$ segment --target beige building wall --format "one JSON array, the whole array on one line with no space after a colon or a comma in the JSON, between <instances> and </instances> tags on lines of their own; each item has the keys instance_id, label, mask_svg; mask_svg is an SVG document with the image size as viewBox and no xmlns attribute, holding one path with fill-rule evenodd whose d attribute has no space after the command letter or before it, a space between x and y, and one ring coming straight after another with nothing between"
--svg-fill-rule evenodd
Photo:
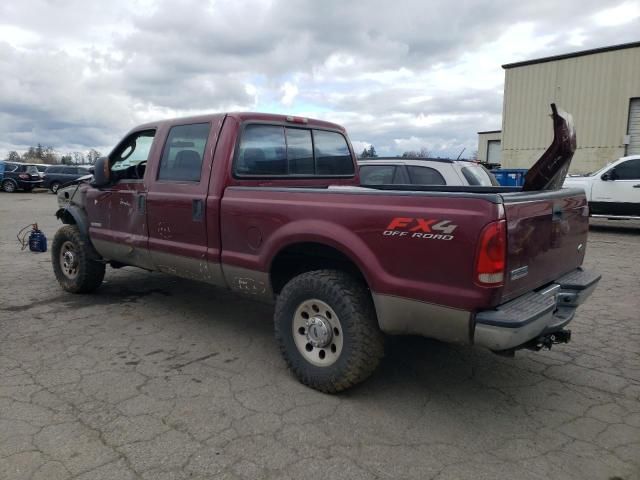
<instances>
[{"instance_id":1,"label":"beige building wall","mask_svg":"<svg viewBox=\"0 0 640 480\"><path fill-rule=\"evenodd\" d=\"M500 141L502 137L501 131L490 131L488 132L478 132L478 160L482 162L487 162L488 145L489 140L495 140Z\"/></svg>"},{"instance_id":2,"label":"beige building wall","mask_svg":"<svg viewBox=\"0 0 640 480\"><path fill-rule=\"evenodd\" d=\"M577 150L572 161L571 172L582 173L595 170L625 154L624 137L627 133L630 98L640 97L640 46L520 66L505 66L505 88L503 109L502 164L504 168L528 168L535 162L552 140L552 124L548 116L552 102L573 115L577 134Z\"/></svg>"}]
</instances>

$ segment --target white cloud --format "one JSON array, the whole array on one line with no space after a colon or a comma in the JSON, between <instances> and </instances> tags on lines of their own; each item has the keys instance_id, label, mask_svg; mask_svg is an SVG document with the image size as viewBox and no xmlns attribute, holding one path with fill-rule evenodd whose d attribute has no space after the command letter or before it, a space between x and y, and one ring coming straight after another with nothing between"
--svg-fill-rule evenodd
<instances>
[{"instance_id":1,"label":"white cloud","mask_svg":"<svg viewBox=\"0 0 640 480\"><path fill-rule=\"evenodd\" d=\"M601 26L616 26L629 23L640 17L640 3L636 2L626 2L617 6L599 11L593 17L595 23Z\"/></svg>"},{"instance_id":2,"label":"white cloud","mask_svg":"<svg viewBox=\"0 0 640 480\"><path fill-rule=\"evenodd\" d=\"M505 0L464 3L434 0L427 9L421 0L350 2L336 0L288 2L284 0L182 0L112 0L107 8L103 2L27 0L0 3L0 158L8 149L23 149L40 141L61 150L97 147L107 151L134 124L158 118L224 110L260 110L316 117L345 124L358 151L372 143L381 155L423 148L455 156L464 147L475 151L478 130L500 128L504 72L500 64L570 51L576 47L589 48L638 39L638 2L626 2L603 11L601 0L540 0L534 3Z\"/></svg>"},{"instance_id":3,"label":"white cloud","mask_svg":"<svg viewBox=\"0 0 640 480\"><path fill-rule=\"evenodd\" d=\"M282 86L280 90L282 93L281 102L283 105L288 107L292 105L299 92L298 86L290 82L285 82Z\"/></svg>"}]
</instances>

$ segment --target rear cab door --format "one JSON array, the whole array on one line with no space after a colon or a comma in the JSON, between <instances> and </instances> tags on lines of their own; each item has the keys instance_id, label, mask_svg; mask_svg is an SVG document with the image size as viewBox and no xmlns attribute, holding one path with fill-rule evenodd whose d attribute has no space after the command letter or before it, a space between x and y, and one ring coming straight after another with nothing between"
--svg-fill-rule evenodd
<instances>
[{"instance_id":1,"label":"rear cab door","mask_svg":"<svg viewBox=\"0 0 640 480\"><path fill-rule=\"evenodd\" d=\"M211 174L213 155L218 135L220 123L217 117L208 117L204 119L193 119L166 125L159 160L152 165L148 174L148 189L146 204L149 233L148 247L154 269L175 275L220 285L224 285L219 261L208 257L209 242L219 243L218 222L218 212L207 203L209 179Z\"/></svg>"}]
</instances>

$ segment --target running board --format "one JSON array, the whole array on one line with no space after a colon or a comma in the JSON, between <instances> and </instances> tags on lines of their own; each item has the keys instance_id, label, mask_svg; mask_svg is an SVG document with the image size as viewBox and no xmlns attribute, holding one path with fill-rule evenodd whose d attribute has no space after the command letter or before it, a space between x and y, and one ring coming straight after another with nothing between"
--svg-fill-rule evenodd
<instances>
[{"instance_id":1,"label":"running board","mask_svg":"<svg viewBox=\"0 0 640 480\"><path fill-rule=\"evenodd\" d=\"M630 216L612 215L594 214L589 215L594 218L604 218L608 219L625 220L640 220L640 216Z\"/></svg>"}]
</instances>

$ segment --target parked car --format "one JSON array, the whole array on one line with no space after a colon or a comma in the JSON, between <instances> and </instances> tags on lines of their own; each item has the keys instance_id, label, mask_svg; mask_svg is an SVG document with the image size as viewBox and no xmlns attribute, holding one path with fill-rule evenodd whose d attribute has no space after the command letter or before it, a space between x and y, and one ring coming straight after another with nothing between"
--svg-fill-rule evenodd
<instances>
[{"instance_id":1,"label":"parked car","mask_svg":"<svg viewBox=\"0 0 640 480\"><path fill-rule=\"evenodd\" d=\"M33 164L31 165L35 166L39 173L42 179L43 176L44 178L44 174L47 168L51 167L53 165L45 164Z\"/></svg>"},{"instance_id":2,"label":"parked car","mask_svg":"<svg viewBox=\"0 0 640 480\"><path fill-rule=\"evenodd\" d=\"M369 160L358 160L361 185L399 184L426 185L475 186L493 186L498 185L491 173L482 166L474 162L463 160L437 159L411 159L396 157L386 157Z\"/></svg>"},{"instance_id":3,"label":"parked car","mask_svg":"<svg viewBox=\"0 0 640 480\"><path fill-rule=\"evenodd\" d=\"M61 186L74 181L81 177L90 173L89 167L66 165L57 165L55 166L49 166L44 173L43 183L43 187L49 189L52 193L56 193Z\"/></svg>"},{"instance_id":4,"label":"parked car","mask_svg":"<svg viewBox=\"0 0 640 480\"><path fill-rule=\"evenodd\" d=\"M4 162L4 172L0 186L3 191L8 193L12 193L18 190L30 191L34 188L39 186L42 184L42 180L36 166L19 163Z\"/></svg>"},{"instance_id":5,"label":"parked car","mask_svg":"<svg viewBox=\"0 0 640 480\"><path fill-rule=\"evenodd\" d=\"M565 179L564 186L568 188L579 188L585 191L589 206L591 216L614 218L640 218L640 155L623 157L612 163L592 173L581 176L570 176Z\"/></svg>"},{"instance_id":6,"label":"parked car","mask_svg":"<svg viewBox=\"0 0 640 480\"><path fill-rule=\"evenodd\" d=\"M94 292L102 283L106 267L134 266L167 273L232 290L253 299L275 303L275 337L286 362L301 382L324 392L338 392L364 380L374 371L383 354L384 334L417 334L453 343L474 344L509 355L521 348L539 349L570 340L567 326L579 305L591 294L601 276L582 269L588 230L585 195L581 190L531 191L495 186L444 186L380 185L362 189L353 151L342 126L322 121L256 113L230 113L153 122L132 129L107 157L97 160L93 181L59 190L57 216L63 223L52 243L52 266L61 288L74 293ZM559 143L575 137L561 116L555 119L557 138L541 161L562 165L574 154ZM441 166L465 168L472 165L440 162Z\"/></svg>"}]
</instances>

